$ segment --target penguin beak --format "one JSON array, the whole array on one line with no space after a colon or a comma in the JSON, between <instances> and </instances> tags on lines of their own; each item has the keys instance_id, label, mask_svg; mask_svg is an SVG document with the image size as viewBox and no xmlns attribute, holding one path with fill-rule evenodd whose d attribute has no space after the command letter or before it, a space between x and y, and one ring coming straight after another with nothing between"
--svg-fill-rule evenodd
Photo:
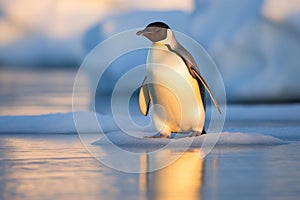
<instances>
[{"instance_id":1,"label":"penguin beak","mask_svg":"<svg viewBox=\"0 0 300 200\"><path fill-rule=\"evenodd\" d=\"M136 35L143 35L143 31L138 31L137 33L136 31Z\"/></svg>"},{"instance_id":2,"label":"penguin beak","mask_svg":"<svg viewBox=\"0 0 300 200\"><path fill-rule=\"evenodd\" d=\"M147 29L143 29L145 30L138 31L136 34L136 35L141 36L143 36L149 33L150 33L152 32Z\"/></svg>"},{"instance_id":3,"label":"penguin beak","mask_svg":"<svg viewBox=\"0 0 300 200\"><path fill-rule=\"evenodd\" d=\"M142 31L138 31L136 34L136 35L140 36L144 36L143 35L145 32L145 30L140 30Z\"/></svg>"}]
</instances>

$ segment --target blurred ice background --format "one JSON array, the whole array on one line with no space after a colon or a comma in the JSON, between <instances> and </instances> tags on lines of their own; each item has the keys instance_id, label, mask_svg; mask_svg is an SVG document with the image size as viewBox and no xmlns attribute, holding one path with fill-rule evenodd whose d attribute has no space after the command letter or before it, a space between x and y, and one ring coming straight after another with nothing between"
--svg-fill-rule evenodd
<instances>
[{"instance_id":1,"label":"blurred ice background","mask_svg":"<svg viewBox=\"0 0 300 200\"><path fill-rule=\"evenodd\" d=\"M219 68L224 80L229 103L258 103L281 102L296 102L300 100L299 84L300 64L300 0L279 1L275 0L227 0L221 1L213 0L159 1L161 0L144 1L134 0L130 1L116 0L27 0L1 0L0 5L0 63L2 71L13 69L13 73L21 73L29 69L42 71L38 76L42 77L50 69L65 69L74 70L78 69L82 61L94 47L114 34L130 29L143 27L152 21L158 20L167 22L173 29L181 32L191 37L200 43L210 54ZM134 66L144 63L146 53L141 52L138 56L129 56L116 63L121 72L116 73L116 68L112 68L106 75L105 81L117 79L120 74ZM3 96L3 90L7 85L2 81L1 91ZM70 85L74 79L65 80ZM9 90L15 91L11 83ZM21 98L23 94L11 98ZM0 104L5 105L3 97ZM70 86L67 91L73 91ZM1 73L2 80L5 73ZM104 90L111 90L108 86ZM21 79L12 79L16 82ZM45 79L50 78L46 74ZM1 114L7 114L4 110ZM59 76L59 71L55 76ZM57 83L56 87L61 87Z\"/></svg>"}]
</instances>

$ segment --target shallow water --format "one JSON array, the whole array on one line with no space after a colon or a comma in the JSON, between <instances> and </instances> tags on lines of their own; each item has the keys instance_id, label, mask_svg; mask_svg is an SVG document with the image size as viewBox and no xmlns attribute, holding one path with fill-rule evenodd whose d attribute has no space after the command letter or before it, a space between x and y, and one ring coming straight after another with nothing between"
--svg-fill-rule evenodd
<instances>
[{"instance_id":1,"label":"shallow water","mask_svg":"<svg viewBox=\"0 0 300 200\"><path fill-rule=\"evenodd\" d=\"M72 96L73 86L76 75L76 70L58 69L38 70L34 69L26 70L18 69L0 68L0 115L32 115L53 113L62 112L68 112L72 111ZM78 105L78 107L86 108L88 96L88 91L79 91L83 94L81 99L82 105ZM87 84L87 81L82 84Z\"/></svg>"},{"instance_id":2,"label":"shallow water","mask_svg":"<svg viewBox=\"0 0 300 200\"><path fill-rule=\"evenodd\" d=\"M148 173L133 174L116 171L105 166L93 158L82 145L77 135L58 135L14 134L14 135L0 135L0 191L0 199L136 199L261 199L298 199L300 192L300 154L300 141L294 141L284 145L265 146L248 146L222 147L215 149L204 159L199 159L199 149L192 149L183 154L181 158L171 165L161 170ZM166 157L181 153L167 150L154 160L149 161L146 154L141 154L139 166L142 172L149 164L163 162Z\"/></svg>"}]
</instances>

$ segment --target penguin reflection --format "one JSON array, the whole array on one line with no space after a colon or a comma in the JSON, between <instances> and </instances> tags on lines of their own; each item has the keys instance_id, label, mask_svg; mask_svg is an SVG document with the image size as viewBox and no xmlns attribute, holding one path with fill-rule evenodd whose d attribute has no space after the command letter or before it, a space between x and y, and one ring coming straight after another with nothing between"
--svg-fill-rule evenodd
<instances>
[{"instance_id":1,"label":"penguin reflection","mask_svg":"<svg viewBox=\"0 0 300 200\"><path fill-rule=\"evenodd\" d=\"M170 199L174 200L179 199L201 199L201 190L203 183L203 178L204 166L205 162L204 158L200 158L200 150L194 150L183 153L180 158L170 165L162 169L150 173L144 174L140 174L140 191L143 193L147 193L148 198L153 199L162 199L166 200ZM141 168L145 168L151 164L163 162L162 158L164 157L177 156L175 152L169 151L165 151L161 152L159 157L154 158L154 161L151 157L151 162L146 158L147 154L141 155Z\"/></svg>"}]
</instances>

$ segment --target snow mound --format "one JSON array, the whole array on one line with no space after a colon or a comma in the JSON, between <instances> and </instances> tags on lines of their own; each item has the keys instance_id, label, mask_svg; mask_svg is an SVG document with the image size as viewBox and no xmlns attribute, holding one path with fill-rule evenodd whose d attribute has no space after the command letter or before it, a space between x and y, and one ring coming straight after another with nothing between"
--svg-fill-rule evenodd
<instances>
[{"instance_id":1,"label":"snow mound","mask_svg":"<svg viewBox=\"0 0 300 200\"><path fill-rule=\"evenodd\" d=\"M0 116L0 133L26 133L49 134L62 134L77 133L76 126L73 116L74 113L70 112L71 113L44 114L46 115L21 116ZM83 120L81 124L81 129L85 133L97 133L101 132L98 126L90 121L91 117L94 117L95 113L93 112L77 112L74 114L80 115L81 119ZM109 131L118 130L116 126L112 117L98 114L96 114L97 119L101 122L102 131Z\"/></svg>"},{"instance_id":2,"label":"snow mound","mask_svg":"<svg viewBox=\"0 0 300 200\"><path fill-rule=\"evenodd\" d=\"M252 145L264 145L262 146L271 145L277 145L286 144L287 142L274 137L260 134L249 134L241 133L235 132L237 133L224 132L220 134L214 133L209 133L204 136L194 137L184 137L172 139L166 139L162 138L158 139L148 138L144 138L145 133L140 133L141 137L134 137L120 131L116 131L112 132L106 133L106 137L103 137L97 141L92 144L97 145L101 145L101 146L114 144L119 147L148 148L155 148L155 149L164 147L170 143L175 143L177 147L183 147L188 145L190 147L201 147L205 140L209 141L211 139L220 137L219 138L215 146L223 146Z\"/></svg>"}]
</instances>

